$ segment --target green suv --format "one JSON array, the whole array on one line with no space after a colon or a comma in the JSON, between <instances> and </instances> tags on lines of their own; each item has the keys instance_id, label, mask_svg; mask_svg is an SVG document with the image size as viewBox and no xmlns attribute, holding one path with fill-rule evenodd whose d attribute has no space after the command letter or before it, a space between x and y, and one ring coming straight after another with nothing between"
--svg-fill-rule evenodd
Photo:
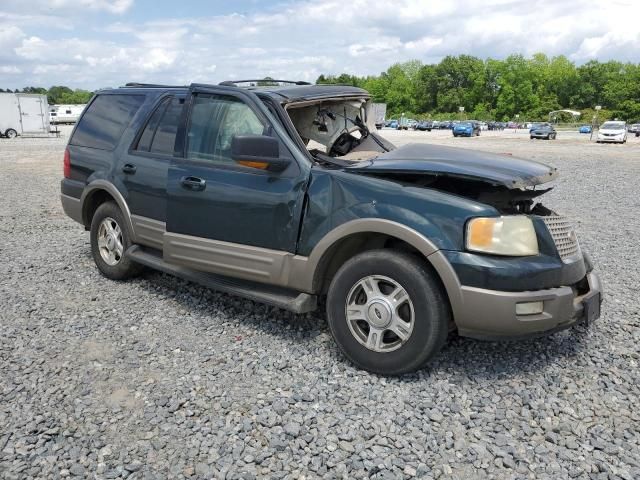
<instances>
[{"instance_id":1,"label":"green suv","mask_svg":"<svg viewBox=\"0 0 640 480\"><path fill-rule=\"evenodd\" d=\"M491 339L530 336L591 322L600 316L601 285L568 220L539 203L539 197L550 189L540 186L556 179L558 171L550 165L504 156L424 144L412 144L397 148L377 134L370 95L355 87L306 84L302 82L271 82L268 87L251 81L182 87L138 84L98 92L83 113L65 150L61 200L66 213L89 230L93 256L99 270L108 278L122 280L138 274L145 265L219 290L300 313L313 311L325 296L328 324L338 346L355 365L376 373L397 374L420 368L440 350L453 329L463 336Z\"/></svg>"}]
</instances>

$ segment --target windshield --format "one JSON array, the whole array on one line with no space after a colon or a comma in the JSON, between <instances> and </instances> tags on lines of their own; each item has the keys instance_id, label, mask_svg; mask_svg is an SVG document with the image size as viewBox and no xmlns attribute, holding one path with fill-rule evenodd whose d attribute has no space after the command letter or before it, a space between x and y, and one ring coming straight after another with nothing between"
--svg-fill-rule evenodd
<instances>
[{"instance_id":1,"label":"windshield","mask_svg":"<svg viewBox=\"0 0 640 480\"><path fill-rule=\"evenodd\" d=\"M624 128L624 123L620 122L606 122L600 127L603 129L620 130Z\"/></svg>"},{"instance_id":2,"label":"windshield","mask_svg":"<svg viewBox=\"0 0 640 480\"><path fill-rule=\"evenodd\" d=\"M460 126L465 127L472 127L472 124L469 122L462 122L458 125Z\"/></svg>"}]
</instances>

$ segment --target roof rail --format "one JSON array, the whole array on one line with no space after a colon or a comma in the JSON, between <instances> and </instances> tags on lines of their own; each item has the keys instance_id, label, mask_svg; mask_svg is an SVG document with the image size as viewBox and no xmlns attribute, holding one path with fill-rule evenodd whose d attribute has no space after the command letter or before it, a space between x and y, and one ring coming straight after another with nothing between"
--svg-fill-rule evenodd
<instances>
[{"instance_id":1,"label":"roof rail","mask_svg":"<svg viewBox=\"0 0 640 480\"><path fill-rule=\"evenodd\" d=\"M135 88L135 87L154 88L188 88L188 86L165 85L157 84L152 84L133 82L128 82L130 83L126 83L124 87Z\"/></svg>"},{"instance_id":2,"label":"roof rail","mask_svg":"<svg viewBox=\"0 0 640 480\"><path fill-rule=\"evenodd\" d=\"M219 85L224 86L235 86L240 83L258 83L262 82L269 83L280 83L298 85L311 85L311 83L303 81L278 80L277 79L264 78L262 79L238 80L230 80L221 82Z\"/></svg>"}]
</instances>

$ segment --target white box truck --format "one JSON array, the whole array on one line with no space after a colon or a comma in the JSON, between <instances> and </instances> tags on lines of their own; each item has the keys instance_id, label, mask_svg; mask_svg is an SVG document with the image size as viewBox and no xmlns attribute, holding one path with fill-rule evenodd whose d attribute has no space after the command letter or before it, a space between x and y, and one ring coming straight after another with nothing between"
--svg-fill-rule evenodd
<instances>
[{"instance_id":1,"label":"white box truck","mask_svg":"<svg viewBox=\"0 0 640 480\"><path fill-rule=\"evenodd\" d=\"M377 129L381 129L385 126L386 114L387 105L383 103L373 103L372 108L373 106L373 113L375 121L375 125Z\"/></svg>"},{"instance_id":2,"label":"white box truck","mask_svg":"<svg viewBox=\"0 0 640 480\"><path fill-rule=\"evenodd\" d=\"M19 135L32 134L49 134L49 112L48 103L46 95L14 93L0 93L0 135L10 138L13 138Z\"/></svg>"}]
</instances>

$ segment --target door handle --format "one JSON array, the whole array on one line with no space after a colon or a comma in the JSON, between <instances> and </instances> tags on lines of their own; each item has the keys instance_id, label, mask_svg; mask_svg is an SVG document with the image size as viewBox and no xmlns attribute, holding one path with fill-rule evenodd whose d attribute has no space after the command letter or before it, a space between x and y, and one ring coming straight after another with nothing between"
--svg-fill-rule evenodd
<instances>
[{"instance_id":1,"label":"door handle","mask_svg":"<svg viewBox=\"0 0 640 480\"><path fill-rule=\"evenodd\" d=\"M181 178L181 185L186 189L194 191L203 191L206 187L206 181L200 178L191 176L186 176Z\"/></svg>"},{"instance_id":2,"label":"door handle","mask_svg":"<svg viewBox=\"0 0 640 480\"><path fill-rule=\"evenodd\" d=\"M136 166L132 164L125 164L122 168L123 173L128 174L135 174L136 170Z\"/></svg>"}]
</instances>

